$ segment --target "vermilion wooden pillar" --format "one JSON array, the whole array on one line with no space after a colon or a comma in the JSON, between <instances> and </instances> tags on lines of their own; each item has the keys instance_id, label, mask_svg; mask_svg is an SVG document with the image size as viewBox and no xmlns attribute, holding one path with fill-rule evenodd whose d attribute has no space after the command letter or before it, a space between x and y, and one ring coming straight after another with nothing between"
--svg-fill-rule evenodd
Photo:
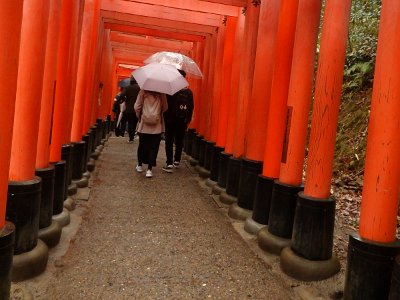
<instances>
[{"instance_id":1,"label":"vermilion wooden pillar","mask_svg":"<svg viewBox=\"0 0 400 300\"><path fill-rule=\"evenodd\" d=\"M213 158L221 148L216 149L215 146L218 133L218 123L220 111L221 89L221 83L223 51L226 27L222 23L222 17L221 19L221 26L217 28L215 47L215 54L213 55L214 59L211 66L212 74L209 84L212 89L209 95L210 115L209 124L208 122L209 134L206 140L206 146L204 152L204 165L198 169L200 177L207 178L206 184L211 187L216 182L209 179L211 174L212 162ZM213 166L217 167L217 161L215 161Z\"/></svg>"},{"instance_id":2,"label":"vermilion wooden pillar","mask_svg":"<svg viewBox=\"0 0 400 300\"><path fill-rule=\"evenodd\" d=\"M42 185L39 224L39 238L49 247L53 247L58 244L61 236L61 227L59 222L53 220L54 207L62 204L63 199L54 195L61 192L56 187L56 176L59 172L60 165L53 165L49 163L50 141L51 122L52 122L54 96L56 87L56 74L59 33L61 14L61 0L50 0L49 24L47 33L46 54L44 64L44 70L42 94L40 109L40 115L38 141L36 155L36 175L42 179ZM61 203L53 203L57 200Z\"/></svg>"},{"instance_id":3,"label":"vermilion wooden pillar","mask_svg":"<svg viewBox=\"0 0 400 300\"><path fill-rule=\"evenodd\" d=\"M73 4L69 1L63 1L62 0L60 33L58 49L57 78L57 85L55 95L52 129L51 134L50 159L51 162L57 162L61 160L61 154L64 132L66 127L65 125L67 118L65 113L68 109L70 100L67 93L68 85L68 78L70 75L68 72L68 66L70 63L70 56L71 30L70 23L71 25L73 14Z\"/></svg>"},{"instance_id":4,"label":"vermilion wooden pillar","mask_svg":"<svg viewBox=\"0 0 400 300\"><path fill-rule=\"evenodd\" d=\"M270 209L268 219L268 228L263 228L258 234L258 242L261 248L269 252L279 255L283 248L290 245L292 233L294 214L298 192L302 190L302 178L308 121L314 74L315 58L322 3L322 0L300 0L296 28L290 82L288 95L285 140L284 139L279 180L274 181L273 188L269 191L270 203Z\"/></svg>"},{"instance_id":5,"label":"vermilion wooden pillar","mask_svg":"<svg viewBox=\"0 0 400 300\"><path fill-rule=\"evenodd\" d=\"M231 70L231 76L223 79L230 83L228 87L229 91L229 96L227 106L228 110L227 111L228 116L227 121L224 152L221 152L219 164L218 183L213 190L216 193L221 195L220 198L222 202L226 198L231 198L225 191L227 184L228 169L231 156L232 156L235 139L235 131L237 119L237 103L240 80L240 76L241 60L243 56L244 45L243 41L244 37L245 19L245 14L240 13L237 19L237 23L235 27L232 63ZM231 204L233 202L226 200L227 204Z\"/></svg>"},{"instance_id":6,"label":"vermilion wooden pillar","mask_svg":"<svg viewBox=\"0 0 400 300\"><path fill-rule=\"evenodd\" d=\"M264 153L267 127L268 115L271 99L270 100L275 53L275 47L279 13L281 0L261 1L259 27L257 41L257 49L254 76L252 94L249 109L251 116L248 120L248 129L246 143L246 158L254 161L254 163L248 161L248 163L261 168L260 162L264 160ZM262 175L253 174L258 177L254 180L256 183L251 193L254 201L252 217L247 217L244 229L248 232L254 234L258 232L262 225L266 223L263 217L268 209L268 202L264 201L268 186ZM259 169L255 169L259 174ZM261 198L256 200L256 197Z\"/></svg>"},{"instance_id":7,"label":"vermilion wooden pillar","mask_svg":"<svg viewBox=\"0 0 400 300\"><path fill-rule=\"evenodd\" d=\"M382 4L373 88L371 103L371 110L368 128L368 134L360 218L359 235L354 234L349 238L348 256L345 287L345 299L398 299L400 289L398 280L399 260L394 261L394 257L400 252L400 244L396 236L399 196L400 168L400 141L399 137L400 123L400 66L398 55L400 48L400 1L383 1ZM392 276L393 267L397 268Z\"/></svg>"},{"instance_id":8,"label":"vermilion wooden pillar","mask_svg":"<svg viewBox=\"0 0 400 300\"><path fill-rule=\"evenodd\" d=\"M329 197L333 158L339 107L343 77L343 73L351 0L331 0L326 2L322 32L312 118L309 150L307 164L306 178L304 192L299 192L295 214L291 247L284 248L281 253L281 268L287 274L298 279L307 281L324 279L336 274L340 269L340 264L332 251L335 208L335 201Z\"/></svg>"},{"instance_id":9,"label":"vermilion wooden pillar","mask_svg":"<svg viewBox=\"0 0 400 300\"><path fill-rule=\"evenodd\" d=\"M9 166L10 162L14 112L15 110L15 101L17 82L19 58L20 32L22 19L23 1L4 1L0 3L0 45L3 50L0 54L0 80L2 83L0 86L0 98L8 101L2 101L0 105L2 111L6 112L0 120L0 188L0 281L2 284L0 287L0 298L8 299L10 295L11 275L11 271L13 256L13 249L15 233L15 226L10 222L5 220L7 197Z\"/></svg>"},{"instance_id":10,"label":"vermilion wooden pillar","mask_svg":"<svg viewBox=\"0 0 400 300\"><path fill-rule=\"evenodd\" d=\"M244 154L244 149L248 116L247 112L250 99L253 79L257 37L259 14L259 6L251 1L247 1L244 32L243 49L243 54L241 58L240 74L238 86L238 90L235 114L237 118L234 130L233 155L229 160L227 174L227 184L226 191L221 192L220 199L225 203L231 203L236 202L239 191L239 185L241 169L241 159ZM243 219L237 205L230 207L228 214L233 218Z\"/></svg>"},{"instance_id":11,"label":"vermilion wooden pillar","mask_svg":"<svg viewBox=\"0 0 400 300\"><path fill-rule=\"evenodd\" d=\"M16 236L14 248L15 255L12 276L13 281L32 277L44 271L46 267L48 255L48 250L46 245L38 239L41 192L41 179L35 175L35 169L39 122L44 70L45 54L49 12L49 0L25 0L23 8L23 18L21 30L21 37L15 110L9 177L8 198L6 215L8 220L12 221L16 226Z\"/></svg>"}]
</instances>

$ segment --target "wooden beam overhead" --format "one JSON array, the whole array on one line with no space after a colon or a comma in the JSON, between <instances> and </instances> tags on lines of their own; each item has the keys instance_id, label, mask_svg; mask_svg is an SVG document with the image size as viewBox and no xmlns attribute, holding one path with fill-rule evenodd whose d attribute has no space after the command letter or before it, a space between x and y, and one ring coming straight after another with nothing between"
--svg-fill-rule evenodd
<instances>
[{"instance_id":1,"label":"wooden beam overhead","mask_svg":"<svg viewBox=\"0 0 400 300\"><path fill-rule=\"evenodd\" d=\"M219 26L220 24L221 16L216 14L207 13L190 10L185 10L163 6L148 4L144 3L119 0L102 0L101 5L102 10L129 14L134 15L140 15L145 17L149 17L167 20L176 21L213 26Z\"/></svg>"},{"instance_id":2,"label":"wooden beam overhead","mask_svg":"<svg viewBox=\"0 0 400 300\"><path fill-rule=\"evenodd\" d=\"M201 42L205 40L205 36L201 36L199 35L182 33L166 31L161 28L155 29L144 28L138 27L134 27L126 25L109 23L110 22L104 22L105 29L109 29L112 31L116 31L135 34L153 36L172 40L176 40L194 42Z\"/></svg>"},{"instance_id":3,"label":"wooden beam overhead","mask_svg":"<svg viewBox=\"0 0 400 300\"><path fill-rule=\"evenodd\" d=\"M116 23L119 24L123 24L140 27L157 28L162 27L177 30L189 32L208 33L214 33L217 27L213 26L198 24L187 22L174 21L142 16L138 15L134 15L109 11L102 10L101 15L106 22ZM222 24L222 19L219 23Z\"/></svg>"},{"instance_id":4,"label":"wooden beam overhead","mask_svg":"<svg viewBox=\"0 0 400 300\"><path fill-rule=\"evenodd\" d=\"M238 10L238 6L245 6L246 2L242 0L240 1L233 1L236 5L224 4L217 3L213 3L208 1L192 0L150 0L127 0L133 3L138 2L174 8L193 11L222 15L227 16L237 17L240 12ZM239 4L244 4L242 5L237 5Z\"/></svg>"},{"instance_id":5,"label":"wooden beam overhead","mask_svg":"<svg viewBox=\"0 0 400 300\"><path fill-rule=\"evenodd\" d=\"M194 44L190 42L180 41L173 41L160 38L156 38L148 36L141 36L116 32L110 32L110 39L111 43L115 42L142 45L154 46L159 48L172 49L181 49L185 51L191 50Z\"/></svg>"},{"instance_id":6,"label":"wooden beam overhead","mask_svg":"<svg viewBox=\"0 0 400 300\"><path fill-rule=\"evenodd\" d=\"M200 2L208 2L221 4L233 6L242 7L246 7L246 0L203 0Z\"/></svg>"}]
</instances>

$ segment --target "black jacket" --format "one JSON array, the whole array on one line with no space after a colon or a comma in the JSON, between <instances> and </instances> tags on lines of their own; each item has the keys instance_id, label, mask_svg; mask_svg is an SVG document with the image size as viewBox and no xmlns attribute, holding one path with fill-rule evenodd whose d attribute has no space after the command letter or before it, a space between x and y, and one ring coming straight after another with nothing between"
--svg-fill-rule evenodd
<instances>
[{"instance_id":1,"label":"black jacket","mask_svg":"<svg viewBox=\"0 0 400 300\"><path fill-rule=\"evenodd\" d=\"M126 87L122 92L121 94L122 98L126 98L125 102L126 108L125 112L126 111L128 113L134 113L134 105L136 101L136 99L140 90L140 88L138 84L136 83Z\"/></svg>"}]
</instances>

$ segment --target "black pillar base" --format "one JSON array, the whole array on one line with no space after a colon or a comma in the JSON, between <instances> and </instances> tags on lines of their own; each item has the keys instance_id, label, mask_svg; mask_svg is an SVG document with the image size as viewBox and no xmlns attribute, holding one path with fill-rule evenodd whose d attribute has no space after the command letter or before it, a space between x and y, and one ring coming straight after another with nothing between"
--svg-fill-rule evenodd
<instances>
[{"instance_id":1,"label":"black pillar base","mask_svg":"<svg viewBox=\"0 0 400 300\"><path fill-rule=\"evenodd\" d=\"M192 151L192 158L198 162L199 158L200 146L200 142L203 138L203 136L199 134L198 134L193 137Z\"/></svg>"},{"instance_id":2,"label":"black pillar base","mask_svg":"<svg viewBox=\"0 0 400 300\"><path fill-rule=\"evenodd\" d=\"M65 198L67 195L68 187L70 184L72 180L72 145L70 144L63 144L62 146L61 157L66 163L66 172L65 189L65 193L66 191Z\"/></svg>"},{"instance_id":3,"label":"black pillar base","mask_svg":"<svg viewBox=\"0 0 400 300\"><path fill-rule=\"evenodd\" d=\"M53 215L57 215L63 211L63 203L66 197L66 187L65 183L66 179L66 162L63 160L60 161L52 164L54 165L55 171L54 193L53 206Z\"/></svg>"},{"instance_id":4,"label":"black pillar base","mask_svg":"<svg viewBox=\"0 0 400 300\"><path fill-rule=\"evenodd\" d=\"M41 199L40 206L39 229L47 227L51 225L53 212L54 193L55 177L55 170L54 166L49 166L48 168L36 169L35 172L36 176L40 177L42 181Z\"/></svg>"},{"instance_id":5,"label":"black pillar base","mask_svg":"<svg viewBox=\"0 0 400 300\"><path fill-rule=\"evenodd\" d=\"M192 150L194 135L195 137L196 133L195 129L191 128L189 128L186 135L186 139L185 148L184 150L187 155L192 156Z\"/></svg>"},{"instance_id":6,"label":"black pillar base","mask_svg":"<svg viewBox=\"0 0 400 300\"><path fill-rule=\"evenodd\" d=\"M348 253L346 274L344 295L344 299L361 299L365 300L376 299L388 299L391 283L392 273L394 266L395 256L400 253L400 245L399 241L385 244L363 239L357 235L349 235Z\"/></svg>"},{"instance_id":7,"label":"black pillar base","mask_svg":"<svg viewBox=\"0 0 400 300\"><path fill-rule=\"evenodd\" d=\"M292 237L292 241L291 248L284 248L281 253L281 268L287 274L299 280L309 281L326 279L340 271L340 265L337 259L332 253L333 243L333 236L335 212L335 201L331 199L320 199L307 196L302 192L299 192L295 214Z\"/></svg>"},{"instance_id":8,"label":"black pillar base","mask_svg":"<svg viewBox=\"0 0 400 300\"><path fill-rule=\"evenodd\" d=\"M218 168L219 168L218 173L218 184L221 188L225 189L227 184L228 166L230 157L233 155L225 152L221 152L220 155L219 163Z\"/></svg>"},{"instance_id":9,"label":"black pillar base","mask_svg":"<svg viewBox=\"0 0 400 300\"><path fill-rule=\"evenodd\" d=\"M198 160L198 166L204 168L205 156L206 147L206 143L207 141L203 138L199 141Z\"/></svg>"},{"instance_id":10,"label":"black pillar base","mask_svg":"<svg viewBox=\"0 0 400 300\"><path fill-rule=\"evenodd\" d=\"M86 164L85 151L86 146L86 142L82 141L78 142L73 143L74 154L72 160L72 180L76 180L74 181L80 180L85 169Z\"/></svg>"},{"instance_id":11,"label":"black pillar base","mask_svg":"<svg viewBox=\"0 0 400 300\"><path fill-rule=\"evenodd\" d=\"M0 229L0 299L10 299L11 276L11 272L13 259L13 253L15 233L15 226L10 222L6 222L5 226Z\"/></svg>"},{"instance_id":12,"label":"black pillar base","mask_svg":"<svg viewBox=\"0 0 400 300\"><path fill-rule=\"evenodd\" d=\"M232 156L232 157L229 158L227 172L227 176L226 193L237 198L239 189L240 175L241 163L242 159L240 158L236 158Z\"/></svg>"},{"instance_id":13,"label":"black pillar base","mask_svg":"<svg viewBox=\"0 0 400 300\"><path fill-rule=\"evenodd\" d=\"M212 150L211 159L210 178L213 182L217 182L218 181L219 169L220 155L224 148L219 146L214 145L214 146Z\"/></svg>"},{"instance_id":14,"label":"black pillar base","mask_svg":"<svg viewBox=\"0 0 400 300\"><path fill-rule=\"evenodd\" d=\"M267 177L262 175L258 175L257 180L256 186L256 190L254 200L252 219L256 222L263 225L267 225L268 224L270 209L271 199L274 182L274 178Z\"/></svg>"},{"instance_id":15,"label":"black pillar base","mask_svg":"<svg viewBox=\"0 0 400 300\"><path fill-rule=\"evenodd\" d=\"M253 210L253 204L254 200L257 181L258 176L262 171L263 164L262 161L256 161L244 158L243 158L241 162L240 172L239 179L238 200L237 202L238 206L246 210Z\"/></svg>"},{"instance_id":16,"label":"black pillar base","mask_svg":"<svg viewBox=\"0 0 400 300\"><path fill-rule=\"evenodd\" d=\"M259 233L258 238L258 243L261 249L274 254L279 255L284 248L290 246L294 219L298 193L305 188L302 186L296 186L288 185L277 180L275 180L272 193L270 211L268 223L268 228Z\"/></svg>"},{"instance_id":17,"label":"black pillar base","mask_svg":"<svg viewBox=\"0 0 400 300\"><path fill-rule=\"evenodd\" d=\"M393 300L400 299L400 255L397 255L395 259L394 267L392 275L392 279L391 286L389 294L389 300Z\"/></svg>"},{"instance_id":18,"label":"black pillar base","mask_svg":"<svg viewBox=\"0 0 400 300\"><path fill-rule=\"evenodd\" d=\"M14 254L19 254L27 252L36 247L38 238L41 192L41 178L36 176L33 180L18 182L10 181L8 185L8 193L6 213L6 220L14 223L16 229L15 234Z\"/></svg>"},{"instance_id":19,"label":"black pillar base","mask_svg":"<svg viewBox=\"0 0 400 300\"><path fill-rule=\"evenodd\" d=\"M90 158L87 164L87 169L89 172L93 172L95 168L95 160L92 158Z\"/></svg>"},{"instance_id":20,"label":"black pillar base","mask_svg":"<svg viewBox=\"0 0 400 300\"><path fill-rule=\"evenodd\" d=\"M206 141L204 157L204 167L210 174L211 170L211 167L213 155L214 148L216 143L212 141Z\"/></svg>"}]
</instances>

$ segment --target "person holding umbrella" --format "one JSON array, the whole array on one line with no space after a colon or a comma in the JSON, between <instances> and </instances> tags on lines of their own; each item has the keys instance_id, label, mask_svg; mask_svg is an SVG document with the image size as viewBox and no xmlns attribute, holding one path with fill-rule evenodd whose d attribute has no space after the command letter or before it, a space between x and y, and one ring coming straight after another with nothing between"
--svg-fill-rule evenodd
<instances>
[{"instance_id":1,"label":"person holding umbrella","mask_svg":"<svg viewBox=\"0 0 400 300\"><path fill-rule=\"evenodd\" d=\"M137 98L140 88L133 76L131 76L129 85L125 87L121 93L121 98L125 104L125 110L122 116L122 121L121 119L122 124L128 124L128 132L129 138L128 142L133 142L135 134L137 124L138 120L134 108L134 104Z\"/></svg>"},{"instance_id":2,"label":"person holding umbrella","mask_svg":"<svg viewBox=\"0 0 400 300\"><path fill-rule=\"evenodd\" d=\"M142 164L148 164L148 168L146 172L146 177L150 178L153 176L152 171L152 167L156 166L156 160L161 139L161 135L165 130L164 118L163 114L168 108L166 94L172 95L183 88L188 86L186 79L179 73L175 67L168 65L157 63L151 63L135 70L132 74L141 89L139 93L134 106L136 114L139 120L137 130L139 135L138 158L138 162L136 168L136 172L143 172Z\"/></svg>"}]
</instances>

